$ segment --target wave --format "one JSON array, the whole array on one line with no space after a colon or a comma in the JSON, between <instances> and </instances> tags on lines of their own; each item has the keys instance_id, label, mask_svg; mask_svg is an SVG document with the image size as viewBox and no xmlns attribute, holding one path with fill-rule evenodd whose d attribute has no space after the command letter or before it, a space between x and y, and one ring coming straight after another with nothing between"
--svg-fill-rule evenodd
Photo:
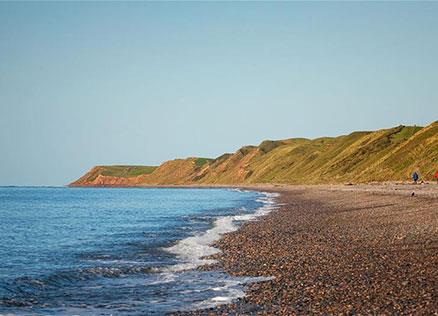
<instances>
[{"instance_id":1,"label":"wave","mask_svg":"<svg viewBox=\"0 0 438 316\"><path fill-rule=\"evenodd\" d=\"M102 266L104 267L96 267L86 268L75 271L61 271L44 278L35 278L27 276L18 278L1 286L0 289L4 290L9 293L15 295L32 297L38 293L50 289L57 289L63 286L79 281L83 281L98 278L96 277L117 278L135 274L144 274L153 273L153 268L144 266L131 266L109 267ZM0 298L0 306L5 304L9 299Z\"/></svg>"},{"instance_id":2,"label":"wave","mask_svg":"<svg viewBox=\"0 0 438 316\"><path fill-rule=\"evenodd\" d=\"M213 224L212 228L200 234L186 238L177 242L174 246L163 249L177 256L182 262L182 263L167 267L162 270L177 272L196 268L202 265L215 263L216 260L204 258L219 253L219 249L212 246L213 243L221 238L225 234L237 230L238 228L237 222L249 221L268 214L272 211L277 208L275 204L275 198L279 195L276 193L271 193L263 192L261 197L255 200L264 204L253 213L248 214L229 216L223 216L216 219Z\"/></svg>"},{"instance_id":3,"label":"wave","mask_svg":"<svg viewBox=\"0 0 438 316\"><path fill-rule=\"evenodd\" d=\"M213 220L213 226L207 230L179 241L171 247L148 249L148 254L152 255L156 252L163 257L165 262L148 260L144 262L137 256L123 256L124 252L116 256L100 253L82 253L79 258L85 266L69 269L55 271L51 274L20 277L0 284L0 314L10 308L18 311L25 307L42 314L59 312L59 308L69 314L100 314L119 308L117 304L129 305L131 299L136 302L135 308L145 313L158 311L187 310L211 307L233 301L245 295L243 284L269 280L269 278L251 278L232 277L222 271L201 271L194 269L198 266L216 262L204 257L221 252L211 245L225 234L237 230L242 222L253 220L268 213L277 208L275 202L276 194L263 193L257 196L260 207L250 214L243 206L240 210L240 215L223 215L217 218L208 213L200 220L198 216L190 216L182 220L189 220L190 228L202 228ZM178 301L183 293L190 297L182 302ZM115 302L109 293L113 293L120 302ZM59 307L59 302L66 300L66 306ZM162 265L175 263L175 254L178 264L167 266ZM229 214L236 209L224 209ZM196 226L198 220L206 225ZM120 308L119 313L125 313ZM163 254L164 249L168 254Z\"/></svg>"}]
</instances>

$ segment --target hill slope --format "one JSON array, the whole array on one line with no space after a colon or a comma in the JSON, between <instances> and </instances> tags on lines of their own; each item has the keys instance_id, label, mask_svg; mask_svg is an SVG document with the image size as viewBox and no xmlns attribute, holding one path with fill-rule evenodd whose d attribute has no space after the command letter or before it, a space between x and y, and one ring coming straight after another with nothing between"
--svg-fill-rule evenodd
<instances>
[{"instance_id":1,"label":"hill slope","mask_svg":"<svg viewBox=\"0 0 438 316\"><path fill-rule=\"evenodd\" d=\"M299 138L276 141L264 141L258 146L244 146L232 154L225 154L215 159L199 158L178 159L165 162L158 167L136 166L97 166L69 186L136 186L159 185L208 184L240 184L273 183L306 184L408 180L412 171L417 170L423 179L432 181L434 172L438 169L438 121L426 127L401 126L370 132L354 132L345 136L320 138L312 140Z\"/></svg>"}]
</instances>

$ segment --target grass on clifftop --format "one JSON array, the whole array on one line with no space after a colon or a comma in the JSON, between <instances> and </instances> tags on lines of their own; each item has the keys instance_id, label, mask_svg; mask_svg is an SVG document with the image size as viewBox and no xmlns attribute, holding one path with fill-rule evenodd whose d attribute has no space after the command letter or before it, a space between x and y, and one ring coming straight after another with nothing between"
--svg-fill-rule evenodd
<instances>
[{"instance_id":1,"label":"grass on clifftop","mask_svg":"<svg viewBox=\"0 0 438 316\"><path fill-rule=\"evenodd\" d=\"M438 121L425 127L411 126L401 126L373 131L362 131L336 137L323 137L311 140L299 138L274 141L270 140L262 142L259 146L245 146L230 154L224 154L216 159L198 158L177 159L165 162L160 167L140 166L100 166L93 169L75 183L84 184L91 183L100 175L124 178L135 177L141 175L151 175L140 179L141 183L133 181L134 185L159 184L225 184L270 183L305 184L336 183L355 183L379 181L410 181L410 176L414 170L419 173L422 180L433 180L433 175L438 169Z\"/></svg>"},{"instance_id":2,"label":"grass on clifftop","mask_svg":"<svg viewBox=\"0 0 438 316\"><path fill-rule=\"evenodd\" d=\"M196 158L195 163L195 164L197 167L201 167L207 163L209 163L213 161L213 159L207 158Z\"/></svg>"},{"instance_id":3,"label":"grass on clifftop","mask_svg":"<svg viewBox=\"0 0 438 316\"><path fill-rule=\"evenodd\" d=\"M158 167L150 166L125 166L122 165L118 166L105 166L101 167L104 169L100 172L100 174L105 176L124 177L135 177L144 174L150 174Z\"/></svg>"}]
</instances>

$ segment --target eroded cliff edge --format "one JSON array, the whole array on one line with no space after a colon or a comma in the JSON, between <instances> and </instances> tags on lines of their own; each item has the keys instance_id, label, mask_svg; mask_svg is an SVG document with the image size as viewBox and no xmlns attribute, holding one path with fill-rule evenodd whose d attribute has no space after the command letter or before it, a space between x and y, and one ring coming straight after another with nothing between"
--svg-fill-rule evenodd
<instances>
[{"instance_id":1,"label":"eroded cliff edge","mask_svg":"<svg viewBox=\"0 0 438 316\"><path fill-rule=\"evenodd\" d=\"M433 180L434 174L438 168L438 121L425 127L411 126L402 126L374 131L363 131L337 137L325 137L314 139L294 138L275 141L265 141L257 146L245 146L233 153L224 154L214 159L200 158L177 159L165 162L158 167L146 166L98 166L93 168L79 179L70 184L70 186L139 186L162 185L226 185L268 183L291 184L321 184L350 182L354 183L394 181L408 181L411 173L416 170L424 180Z\"/></svg>"}]
</instances>

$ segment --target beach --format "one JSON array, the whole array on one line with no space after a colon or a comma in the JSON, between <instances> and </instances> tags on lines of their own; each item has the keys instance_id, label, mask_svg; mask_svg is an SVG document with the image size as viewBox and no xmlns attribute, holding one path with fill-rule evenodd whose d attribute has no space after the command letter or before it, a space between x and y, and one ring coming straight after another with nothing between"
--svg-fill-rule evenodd
<instances>
[{"instance_id":1,"label":"beach","mask_svg":"<svg viewBox=\"0 0 438 316\"><path fill-rule=\"evenodd\" d=\"M403 314L432 315L438 313L438 184L410 185L393 183L389 184L362 185L280 186L250 187L258 190L281 193L277 200L278 208L267 216L243 224L239 230L225 235L214 245L223 251L212 257L218 260L216 264L202 267L207 270L222 269L233 276L257 276L272 277L271 280L247 285L245 297L232 304L222 305L212 309L195 311L181 314L271 314L281 315L304 314Z\"/></svg>"}]
</instances>

